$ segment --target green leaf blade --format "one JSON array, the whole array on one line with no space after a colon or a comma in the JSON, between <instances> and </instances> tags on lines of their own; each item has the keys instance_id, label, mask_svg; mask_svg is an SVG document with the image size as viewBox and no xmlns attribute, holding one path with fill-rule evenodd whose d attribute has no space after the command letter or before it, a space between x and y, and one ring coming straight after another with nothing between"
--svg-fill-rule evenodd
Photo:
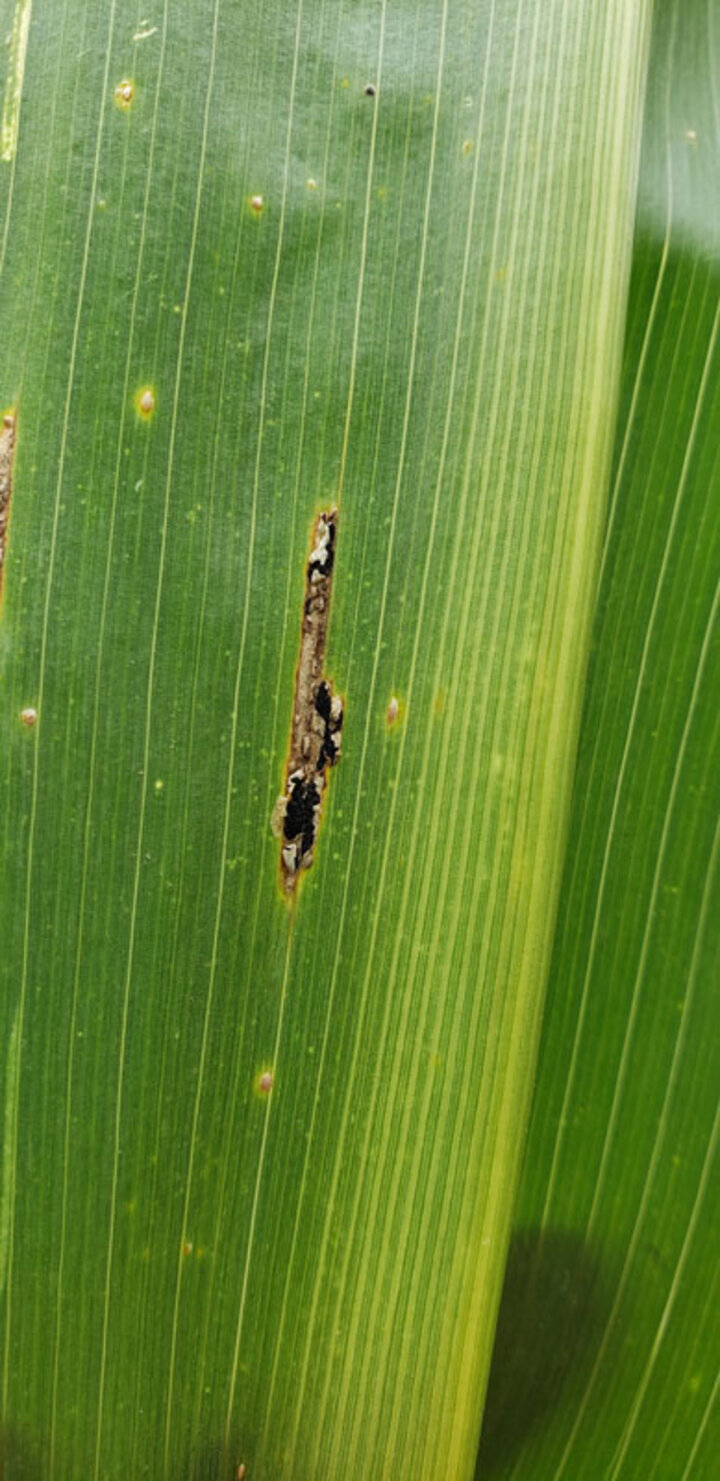
<instances>
[{"instance_id":1,"label":"green leaf blade","mask_svg":"<svg viewBox=\"0 0 720 1481\"><path fill-rule=\"evenodd\" d=\"M592 1470L614 1478L709 1475L717 1320L713 1299L714 1263L717 1053L711 1030L717 936L717 504L718 210L710 179L716 176L712 23L705 9L657 6L645 118L637 223L613 491L581 738L572 822L532 1122L516 1217L525 1245L516 1281L537 1297L527 1302L525 1331L501 1329L479 1474L507 1476L570 1476ZM548 1271L554 1241L566 1263L567 1302L546 1324L537 1272ZM537 1342L538 1372L521 1380L536 1393L513 1392L514 1349ZM559 1351L583 1348L572 1370L543 1380L543 1341ZM526 1401L544 1417L533 1433L517 1434L515 1416ZM596 1272L583 1288L582 1263ZM560 1236L574 1242L572 1265Z\"/></svg>"},{"instance_id":2,"label":"green leaf blade","mask_svg":"<svg viewBox=\"0 0 720 1481\"><path fill-rule=\"evenodd\" d=\"M7 799L4 838L8 1031L22 995L10 1253L4 1308L6 1416L20 1456L58 1476L226 1476L242 1460L253 1477L360 1474L364 1470L467 1475L472 1468L559 883L617 393L647 19L645 5L300 8L270 16L195 5L138 42L121 4L102 14L71 4L57 37L45 6L34 0L6 267L15 292L0 299L20 428L5 614ZM341 515L326 668L348 703L345 743L293 924L278 890L278 847L268 828L286 757L309 531L315 511L338 497ZM19 707L35 700L40 718L32 734L18 727ZM133 400L151 386L155 413L143 422ZM113 98L122 77L135 86L127 112ZM393 693L404 705L395 730L384 718ZM48 133L43 78L55 109Z\"/></svg>"}]
</instances>

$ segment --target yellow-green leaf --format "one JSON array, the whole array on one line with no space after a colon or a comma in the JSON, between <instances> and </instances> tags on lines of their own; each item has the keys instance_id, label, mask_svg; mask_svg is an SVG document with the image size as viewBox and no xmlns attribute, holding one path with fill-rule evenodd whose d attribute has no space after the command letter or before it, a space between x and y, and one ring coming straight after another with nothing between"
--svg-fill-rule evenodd
<instances>
[{"instance_id":1,"label":"yellow-green leaf","mask_svg":"<svg viewBox=\"0 0 720 1481\"><path fill-rule=\"evenodd\" d=\"M1 1187L3 1428L7 1474L73 1478L270 1477L467 1476L472 1473L554 929L615 426L649 25L646 0L345 0L249 5L246 0L191 0L146 11L117 0L3 0L3 30L11 35L4 130L0 406L17 426L2 620L4 1173ZM269 819L285 777L311 526L333 504L340 510L325 670L345 702L344 749L325 799L314 864L288 907Z\"/></svg>"}]
</instances>

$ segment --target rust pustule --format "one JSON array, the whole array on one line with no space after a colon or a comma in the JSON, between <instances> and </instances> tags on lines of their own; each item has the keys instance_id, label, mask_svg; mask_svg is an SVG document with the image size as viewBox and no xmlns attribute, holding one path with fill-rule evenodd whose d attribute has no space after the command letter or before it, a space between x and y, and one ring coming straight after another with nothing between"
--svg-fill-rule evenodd
<instances>
[{"instance_id":1,"label":"rust pustule","mask_svg":"<svg viewBox=\"0 0 720 1481\"><path fill-rule=\"evenodd\" d=\"M296 675L290 747L284 791L277 800L271 819L272 832L281 840L281 870L283 890L290 897L296 889L299 872L312 864L328 770L339 760L344 713L341 698L334 694L330 683L324 674L325 647L331 595L337 526L337 509L332 509L319 515L314 525L304 593L300 651Z\"/></svg>"}]
</instances>

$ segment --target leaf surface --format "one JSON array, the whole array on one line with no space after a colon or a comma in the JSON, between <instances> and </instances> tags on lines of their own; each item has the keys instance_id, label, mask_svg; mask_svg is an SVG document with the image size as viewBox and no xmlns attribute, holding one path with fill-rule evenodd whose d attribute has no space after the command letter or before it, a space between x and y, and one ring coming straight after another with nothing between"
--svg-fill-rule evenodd
<instances>
[{"instance_id":1,"label":"leaf surface","mask_svg":"<svg viewBox=\"0 0 720 1481\"><path fill-rule=\"evenodd\" d=\"M375 0L258 5L198 0L145 13L118 0L18 3L28 47L10 46L1 300L2 400L18 424L2 625L4 1179L1 1205L4 1441L9 1474L74 1478L226 1477L244 1463L249 1478L471 1474L553 932L611 454L625 312L648 21L647 4ZM284 782L311 523L331 502L340 509L326 671L347 702L343 756L328 788L314 864L289 911L268 820Z\"/></svg>"},{"instance_id":2,"label":"leaf surface","mask_svg":"<svg viewBox=\"0 0 720 1481\"><path fill-rule=\"evenodd\" d=\"M717 1289L717 1088L720 1081L714 988L719 950L718 838L719 788L718 506L720 203L717 19L711 6L656 5L645 113L632 277L612 491L540 1065L480 1454L479 1475L527 1478L591 1476L658 1481L714 1475L718 1442L713 1423L719 1338Z\"/></svg>"}]
</instances>

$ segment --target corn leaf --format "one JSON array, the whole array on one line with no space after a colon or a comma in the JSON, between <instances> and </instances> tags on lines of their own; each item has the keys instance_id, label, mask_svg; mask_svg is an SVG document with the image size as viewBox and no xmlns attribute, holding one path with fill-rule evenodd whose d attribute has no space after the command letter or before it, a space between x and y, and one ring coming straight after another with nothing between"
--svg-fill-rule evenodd
<instances>
[{"instance_id":1,"label":"corn leaf","mask_svg":"<svg viewBox=\"0 0 720 1481\"><path fill-rule=\"evenodd\" d=\"M2 1465L12 1478L322 1477L472 1475L552 948L616 427L650 22L646 0L353 0L257 6L226 0L130 9L124 0L1 0L7 64L2 118L0 296L3 509L2 712L2 1179L0 1186ZM312 867L285 893L270 818L287 778L312 528L338 507L324 674L345 703L342 756L326 779ZM648 457L633 442L618 456L600 611L656 590L652 565L606 595L634 526L626 491ZM659 280L650 236L644 276L636 265L627 343L642 330L642 293ZM696 358L679 402L689 427L709 385ZM642 397L628 376L620 414L633 436ZM615 713L608 723L605 789L623 732ZM600 701L600 633L584 715ZM632 620L631 638L642 654L648 614ZM564 1093L580 1081L557 1051ZM665 498L678 445L668 429ZM554 955L570 941L564 904Z\"/></svg>"},{"instance_id":2,"label":"corn leaf","mask_svg":"<svg viewBox=\"0 0 720 1481\"><path fill-rule=\"evenodd\" d=\"M720 398L718 328L720 197L716 21L710 7L671 2L656 6L644 123L631 289L610 509L537 1087L501 1313L477 1474L490 1477L702 1478L716 1472L717 1433L713 1436L719 1330L717 1290L717 1089L720 1079L713 995L719 951L718 838L718 696L720 681L717 611Z\"/></svg>"}]
</instances>

